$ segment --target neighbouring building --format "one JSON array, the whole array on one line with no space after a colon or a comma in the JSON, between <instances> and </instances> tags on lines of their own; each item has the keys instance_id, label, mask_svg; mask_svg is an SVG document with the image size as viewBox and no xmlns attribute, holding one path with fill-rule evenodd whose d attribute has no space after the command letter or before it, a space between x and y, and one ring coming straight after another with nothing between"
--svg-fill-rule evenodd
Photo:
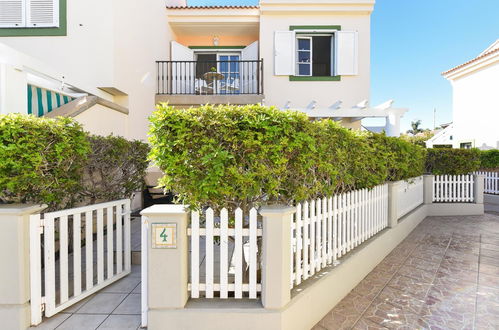
<instances>
[{"instance_id":1,"label":"neighbouring building","mask_svg":"<svg viewBox=\"0 0 499 330\"><path fill-rule=\"evenodd\" d=\"M407 110L392 108L392 101L370 108L370 18L375 0L261 0L258 6L215 6L191 7L182 0L148 0L147 4L137 0L51 0L43 1L44 9L34 0L0 1L0 34L0 42L4 44L0 52L0 78L6 87L0 90L0 113L16 111L48 116L69 115L81 121L91 131L103 134L111 132L131 138L145 139L148 131L148 118L158 102L167 102L179 108L207 104L249 104L258 103L305 112L312 118L332 118L353 129L361 129L363 118L386 118L386 126L366 128L375 131L385 130L388 135L397 136L400 130L400 119Z\"/></svg>"},{"instance_id":2,"label":"neighbouring building","mask_svg":"<svg viewBox=\"0 0 499 330\"><path fill-rule=\"evenodd\" d=\"M451 83L453 90L453 124L445 129L445 135L451 137L450 143L455 148L470 148L474 147L486 150L486 149L499 148L499 134L497 127L499 120L499 100L497 96L497 86L499 86L499 39L473 59L441 74Z\"/></svg>"}]
</instances>

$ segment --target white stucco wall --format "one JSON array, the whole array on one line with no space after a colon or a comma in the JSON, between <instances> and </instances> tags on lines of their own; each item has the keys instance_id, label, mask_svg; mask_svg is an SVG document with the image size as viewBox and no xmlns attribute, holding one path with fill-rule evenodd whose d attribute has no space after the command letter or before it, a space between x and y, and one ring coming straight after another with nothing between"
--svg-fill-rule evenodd
<instances>
[{"instance_id":1,"label":"white stucco wall","mask_svg":"<svg viewBox=\"0 0 499 330\"><path fill-rule=\"evenodd\" d=\"M499 60L497 62L482 69L452 81L453 91L453 119L455 132L454 141L454 147L459 148L461 142L472 142L474 146L482 149L499 148L499 132L498 128L499 118L499 100L498 96L499 76Z\"/></svg>"},{"instance_id":2,"label":"white stucco wall","mask_svg":"<svg viewBox=\"0 0 499 330\"><path fill-rule=\"evenodd\" d=\"M67 25L67 36L53 37L1 37L1 42L54 68L66 82L87 92L129 108L130 126L127 131L130 138L147 139L148 117L155 109L156 77L156 60L165 60L169 52L169 42L172 38L166 19L165 0L148 0L146 6L141 0L74 0L68 2ZM126 96L114 96L102 91L97 87L113 87L127 94Z\"/></svg>"},{"instance_id":3,"label":"white stucco wall","mask_svg":"<svg viewBox=\"0 0 499 330\"><path fill-rule=\"evenodd\" d=\"M74 117L74 119L83 125L84 130L96 135L107 136L111 134L117 136L128 137L128 116L125 114L98 104L86 110L80 114Z\"/></svg>"},{"instance_id":4,"label":"white stucco wall","mask_svg":"<svg viewBox=\"0 0 499 330\"><path fill-rule=\"evenodd\" d=\"M283 107L289 100L292 108L305 108L315 99L317 108L326 108L339 100L343 100L343 107L348 108L357 104L364 99L369 99L370 93L370 15L366 13L352 14L330 14L320 15L315 12L299 14L273 15L263 13L260 19L260 56L264 58L265 71L264 76L265 104ZM359 74L355 76L342 76L340 81L290 81L288 76L274 76L274 31L289 31L290 25L340 25L343 31L358 31L359 45L358 51L359 55Z\"/></svg>"}]
</instances>

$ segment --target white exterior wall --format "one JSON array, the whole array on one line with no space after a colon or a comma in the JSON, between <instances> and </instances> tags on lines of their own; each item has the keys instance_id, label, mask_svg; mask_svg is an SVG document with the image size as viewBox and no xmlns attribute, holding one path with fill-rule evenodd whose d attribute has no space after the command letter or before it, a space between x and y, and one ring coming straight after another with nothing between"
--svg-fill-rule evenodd
<instances>
[{"instance_id":1,"label":"white exterior wall","mask_svg":"<svg viewBox=\"0 0 499 330\"><path fill-rule=\"evenodd\" d=\"M117 136L128 137L128 116L125 114L98 104L97 104L74 117L74 119L83 125L84 130L96 135L107 136L111 134Z\"/></svg>"},{"instance_id":2,"label":"white exterior wall","mask_svg":"<svg viewBox=\"0 0 499 330\"><path fill-rule=\"evenodd\" d=\"M370 14L352 14L320 15L316 13L305 13L301 15L270 15L264 13L260 19L260 55L264 60L264 82L265 104L283 108L289 100L291 108L306 108L314 99L317 108L326 108L339 100L343 101L343 108L349 108L370 97ZM274 76L274 31L289 31L290 25L340 25L343 31L358 31L359 44L358 48L359 60L359 74L355 76L342 76L340 81L290 81L288 76Z\"/></svg>"},{"instance_id":3,"label":"white exterior wall","mask_svg":"<svg viewBox=\"0 0 499 330\"><path fill-rule=\"evenodd\" d=\"M499 75L499 62L452 81L453 91L453 119L455 132L454 139L454 147L459 148L461 142L472 142L474 146L482 149L499 148L499 131L497 127L499 120L499 101L498 97Z\"/></svg>"},{"instance_id":4,"label":"white exterior wall","mask_svg":"<svg viewBox=\"0 0 499 330\"><path fill-rule=\"evenodd\" d=\"M169 42L172 38L166 20L165 0L148 0L146 5L140 0L68 0L67 25L67 36L53 37L1 37L1 42L40 61L55 69L66 82L87 92L129 108L129 119L128 138L147 139L148 117L155 110L156 76L156 66L155 61L165 59L169 53ZM113 87L129 95L126 96L114 96L102 91L97 87ZM26 99L25 95L18 97Z\"/></svg>"}]
</instances>

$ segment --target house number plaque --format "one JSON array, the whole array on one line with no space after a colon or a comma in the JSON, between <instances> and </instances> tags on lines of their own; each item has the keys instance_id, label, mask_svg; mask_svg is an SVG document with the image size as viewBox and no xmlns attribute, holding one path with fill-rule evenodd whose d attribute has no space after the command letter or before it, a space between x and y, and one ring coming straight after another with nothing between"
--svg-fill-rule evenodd
<instances>
[{"instance_id":1,"label":"house number plaque","mask_svg":"<svg viewBox=\"0 0 499 330\"><path fill-rule=\"evenodd\" d=\"M172 223L151 223L152 245L152 249L177 249L177 231L176 224Z\"/></svg>"}]
</instances>

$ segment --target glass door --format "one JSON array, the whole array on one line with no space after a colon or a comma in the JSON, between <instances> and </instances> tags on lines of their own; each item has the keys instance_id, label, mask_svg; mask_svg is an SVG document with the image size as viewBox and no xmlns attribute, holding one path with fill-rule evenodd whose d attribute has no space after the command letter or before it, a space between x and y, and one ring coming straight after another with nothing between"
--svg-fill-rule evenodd
<instances>
[{"instance_id":1,"label":"glass door","mask_svg":"<svg viewBox=\"0 0 499 330\"><path fill-rule=\"evenodd\" d=\"M221 75L220 86L220 94L240 94L240 54L218 54L218 71Z\"/></svg>"}]
</instances>

